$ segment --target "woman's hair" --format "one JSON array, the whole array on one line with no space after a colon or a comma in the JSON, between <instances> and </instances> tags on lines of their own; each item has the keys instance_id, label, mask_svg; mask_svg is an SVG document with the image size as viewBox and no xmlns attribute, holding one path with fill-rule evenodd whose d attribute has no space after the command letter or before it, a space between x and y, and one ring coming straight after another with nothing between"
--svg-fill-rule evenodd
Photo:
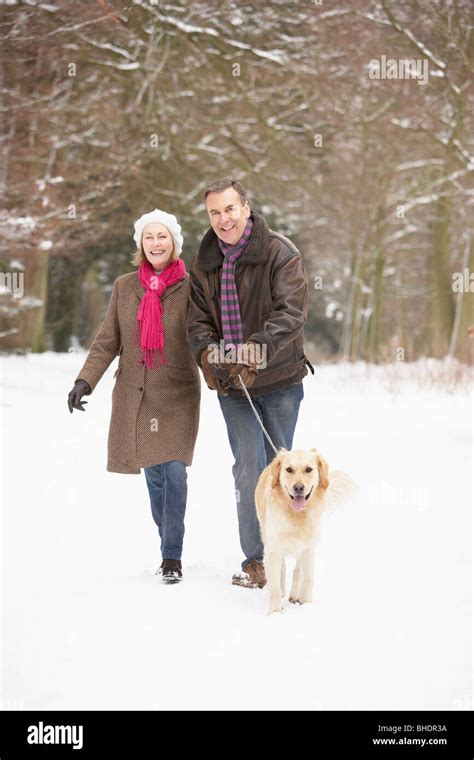
<instances>
[{"instance_id":1,"label":"woman's hair","mask_svg":"<svg viewBox=\"0 0 474 760\"><path fill-rule=\"evenodd\" d=\"M140 242L140 246L134 252L130 261L134 266L138 267L147 260L142 244ZM176 249L174 241L171 235L171 237L173 244L173 249L170 260L171 261L175 260L179 258L176 254Z\"/></svg>"}]
</instances>

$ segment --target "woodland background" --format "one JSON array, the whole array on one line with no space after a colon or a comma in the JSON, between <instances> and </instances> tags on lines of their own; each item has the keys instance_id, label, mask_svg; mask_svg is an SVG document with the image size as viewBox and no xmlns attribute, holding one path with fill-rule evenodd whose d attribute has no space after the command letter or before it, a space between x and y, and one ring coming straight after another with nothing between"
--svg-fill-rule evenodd
<instances>
[{"instance_id":1,"label":"woodland background","mask_svg":"<svg viewBox=\"0 0 474 760\"><path fill-rule=\"evenodd\" d=\"M470 273L474 272L472 223L474 151L472 72L474 61L473 6L470 0L382 0L233 2L229 0L121 2L0 1L2 48L0 74L2 129L0 263L4 283L0 293L0 349L7 352L65 351L89 346L103 315L114 278L131 269L133 220L157 206L178 215L185 236L184 259L188 266L208 225L203 200L203 187L216 178L232 174L249 189L254 207L265 215L270 226L291 237L302 253L310 281L311 301L306 333L311 358L381 362L453 355L467 363L472 357L473 318ZM374 79L369 76L370 61L383 57L427 62L429 74L426 86L413 79ZM12 296L7 275L24 277L24 297ZM452 284L455 273L462 273L465 285L458 293Z\"/></svg>"}]
</instances>

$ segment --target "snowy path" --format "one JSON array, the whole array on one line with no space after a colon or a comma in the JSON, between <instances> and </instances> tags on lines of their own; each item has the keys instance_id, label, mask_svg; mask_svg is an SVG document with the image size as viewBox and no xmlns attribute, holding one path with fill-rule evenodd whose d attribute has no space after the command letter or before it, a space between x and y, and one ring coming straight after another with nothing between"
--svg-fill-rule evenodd
<instances>
[{"instance_id":1,"label":"snowy path","mask_svg":"<svg viewBox=\"0 0 474 760\"><path fill-rule=\"evenodd\" d=\"M266 616L266 592L232 587L230 577L240 563L229 446L216 397L204 387L200 433L193 467L188 470L189 494L184 558L185 581L178 587L165 587L151 572L159 563L158 541L151 515L144 477L111 474L104 471L113 368L90 397L86 413L68 413L65 399L84 356L48 354L2 359L3 500L2 517L2 590L3 706L7 709L470 709L471 579L471 479L472 399L463 391L453 395L406 385L394 400L374 376L369 380L361 368L323 367L307 379L294 448L318 447L333 468L343 468L361 485L357 501L326 516L316 560L316 602L299 609L288 605L283 616Z\"/></svg>"}]
</instances>

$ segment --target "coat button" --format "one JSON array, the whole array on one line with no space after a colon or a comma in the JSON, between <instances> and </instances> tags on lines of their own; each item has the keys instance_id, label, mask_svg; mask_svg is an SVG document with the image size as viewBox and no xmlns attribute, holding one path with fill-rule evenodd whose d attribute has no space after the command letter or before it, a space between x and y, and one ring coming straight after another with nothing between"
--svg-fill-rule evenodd
<instances>
[{"instance_id":1,"label":"coat button","mask_svg":"<svg viewBox=\"0 0 474 760\"><path fill-rule=\"evenodd\" d=\"M143 391L143 387L139 387L138 390L138 391L142 392Z\"/></svg>"}]
</instances>

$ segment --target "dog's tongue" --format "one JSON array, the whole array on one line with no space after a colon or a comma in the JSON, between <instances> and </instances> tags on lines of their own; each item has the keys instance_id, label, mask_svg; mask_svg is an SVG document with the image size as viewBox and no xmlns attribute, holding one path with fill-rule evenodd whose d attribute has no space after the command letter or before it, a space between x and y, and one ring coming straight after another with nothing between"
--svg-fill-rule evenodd
<instances>
[{"instance_id":1,"label":"dog's tongue","mask_svg":"<svg viewBox=\"0 0 474 760\"><path fill-rule=\"evenodd\" d=\"M305 499L304 495L295 495L294 498L292 502L292 506L295 511L299 511L305 507Z\"/></svg>"}]
</instances>

